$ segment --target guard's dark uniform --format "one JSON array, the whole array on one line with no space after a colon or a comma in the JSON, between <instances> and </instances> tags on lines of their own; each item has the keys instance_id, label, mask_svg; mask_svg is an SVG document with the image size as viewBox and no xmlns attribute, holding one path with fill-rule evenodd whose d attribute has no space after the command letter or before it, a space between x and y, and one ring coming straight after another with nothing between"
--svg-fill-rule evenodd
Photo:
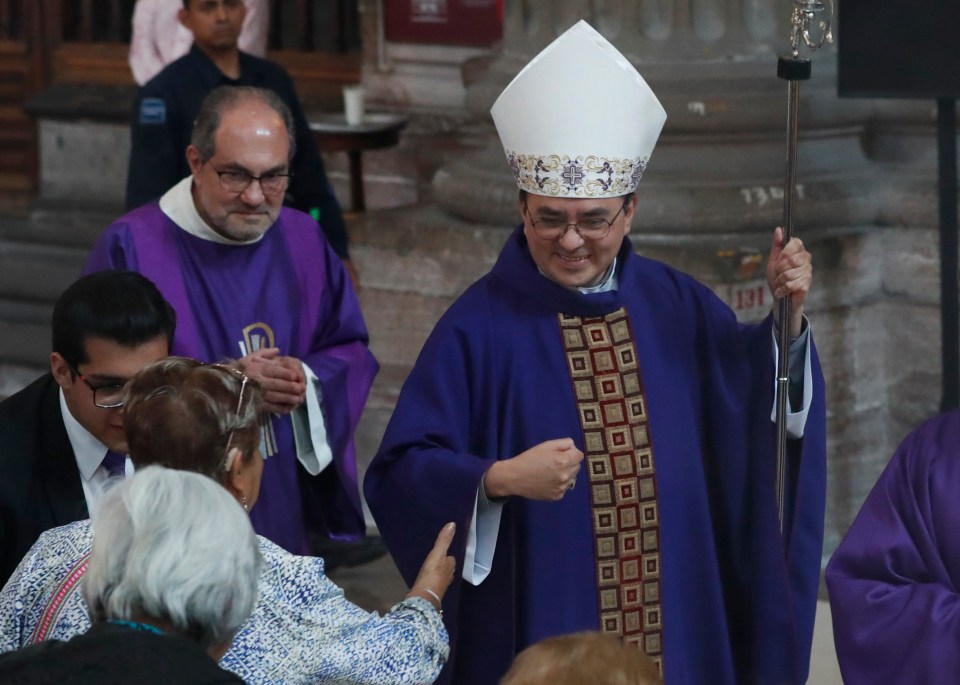
<instances>
[{"instance_id":1,"label":"guard's dark uniform","mask_svg":"<svg viewBox=\"0 0 960 685\"><path fill-rule=\"evenodd\" d=\"M274 90L290 109L295 123L296 150L291 167L292 174L286 204L307 213L318 209L320 223L332 248L343 258L348 258L347 232L341 211L327 179L323 163L294 89L292 80L283 68L266 60L240 52L240 79L229 79L199 48L193 46L188 54L170 64L141 88L134 108L131 126L131 150L127 182L126 204L128 211L158 198L190 172L185 153L190 141L192 127L204 98L215 88L222 85L252 86Z\"/></svg>"}]
</instances>

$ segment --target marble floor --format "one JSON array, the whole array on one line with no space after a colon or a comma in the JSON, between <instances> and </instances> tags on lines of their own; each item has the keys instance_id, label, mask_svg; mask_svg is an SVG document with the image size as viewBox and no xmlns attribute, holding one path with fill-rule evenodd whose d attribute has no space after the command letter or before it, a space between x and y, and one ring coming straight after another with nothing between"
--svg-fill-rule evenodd
<instances>
[{"instance_id":1,"label":"marble floor","mask_svg":"<svg viewBox=\"0 0 960 685\"><path fill-rule=\"evenodd\" d=\"M829 604L825 601L818 602L810 674L808 681L809 685L841 685L842 681L833 642L833 634Z\"/></svg>"}]
</instances>

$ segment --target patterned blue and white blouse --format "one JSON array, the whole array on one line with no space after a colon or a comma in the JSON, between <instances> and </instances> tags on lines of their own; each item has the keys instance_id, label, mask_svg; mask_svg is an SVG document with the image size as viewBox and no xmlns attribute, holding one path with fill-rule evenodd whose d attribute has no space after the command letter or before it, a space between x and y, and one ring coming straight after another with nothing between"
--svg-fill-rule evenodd
<instances>
[{"instance_id":1,"label":"patterned blue and white blouse","mask_svg":"<svg viewBox=\"0 0 960 685\"><path fill-rule=\"evenodd\" d=\"M448 636L438 612L422 598L409 598L398 603L385 616L367 612L345 599L343 591L325 576L322 558L294 556L263 537L259 538L264 565L259 581L257 605L219 664L254 685L332 682L381 685L433 683L449 655ZM91 524L87 519L45 532L24 558L0 594L0 652L13 650L46 639L64 640L86 631L91 624L79 585L93 541Z\"/></svg>"}]
</instances>

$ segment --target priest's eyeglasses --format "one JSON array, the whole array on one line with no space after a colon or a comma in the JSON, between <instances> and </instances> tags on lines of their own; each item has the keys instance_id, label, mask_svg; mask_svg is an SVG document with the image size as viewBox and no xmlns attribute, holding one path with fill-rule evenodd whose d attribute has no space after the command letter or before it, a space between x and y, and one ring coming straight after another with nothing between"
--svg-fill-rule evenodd
<instances>
[{"instance_id":1,"label":"priest's eyeglasses","mask_svg":"<svg viewBox=\"0 0 960 685\"><path fill-rule=\"evenodd\" d=\"M565 235L568 228L572 226L579 236L585 240L601 240L608 235L613 225L629 203L628 198L615 215L610 219L599 217L585 217L574 223L569 223L563 218L551 218L535 220L531 217L530 221L537 236L545 240L559 240ZM526 204L524 204L525 210L530 217Z\"/></svg>"},{"instance_id":2,"label":"priest's eyeglasses","mask_svg":"<svg viewBox=\"0 0 960 685\"><path fill-rule=\"evenodd\" d=\"M263 194L277 194L285 191L293 174L289 173L270 173L259 176L254 176L245 171L235 170L222 171L214 169L218 175L221 188L228 192L238 194L243 193L253 181L259 182Z\"/></svg>"},{"instance_id":3,"label":"priest's eyeglasses","mask_svg":"<svg viewBox=\"0 0 960 685\"><path fill-rule=\"evenodd\" d=\"M82 381L88 386L92 392L94 405L100 408L109 409L122 407L125 402L125 392L128 382L120 383L114 383L95 385L89 381L89 379L78 371L72 364L67 363L68 368Z\"/></svg>"}]
</instances>

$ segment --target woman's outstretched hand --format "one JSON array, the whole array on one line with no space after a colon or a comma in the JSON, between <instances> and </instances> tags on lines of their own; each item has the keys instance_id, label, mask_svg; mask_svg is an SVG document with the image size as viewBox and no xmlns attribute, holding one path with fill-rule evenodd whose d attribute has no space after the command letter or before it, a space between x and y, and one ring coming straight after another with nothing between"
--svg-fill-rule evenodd
<instances>
[{"instance_id":1,"label":"woman's outstretched hand","mask_svg":"<svg viewBox=\"0 0 960 685\"><path fill-rule=\"evenodd\" d=\"M451 521L442 528L431 551L427 556L413 585L407 597L418 596L428 601L440 612L442 599L453 578L455 570L455 558L447 554L457 526Z\"/></svg>"}]
</instances>

